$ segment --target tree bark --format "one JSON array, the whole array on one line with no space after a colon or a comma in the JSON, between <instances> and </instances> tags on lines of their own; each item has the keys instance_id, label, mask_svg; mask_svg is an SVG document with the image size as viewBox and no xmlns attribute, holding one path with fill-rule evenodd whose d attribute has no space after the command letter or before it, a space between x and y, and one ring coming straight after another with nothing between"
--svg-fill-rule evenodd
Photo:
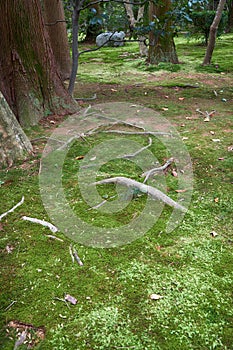
<instances>
[{"instance_id":1,"label":"tree bark","mask_svg":"<svg viewBox=\"0 0 233 350\"><path fill-rule=\"evenodd\" d=\"M141 5L138 10L137 18L135 18L133 9L133 5L130 3L124 3L125 8L129 23L131 31L134 31L136 25L140 23L140 22L143 18L144 15L145 5ZM148 49L146 45L145 46L145 41L146 37L142 35L138 35L139 45L139 51L141 56L147 56L148 53Z\"/></svg>"},{"instance_id":2,"label":"tree bark","mask_svg":"<svg viewBox=\"0 0 233 350\"><path fill-rule=\"evenodd\" d=\"M23 159L26 156L31 155L33 150L31 144L15 117L1 92L0 93L0 167L7 166L11 166L17 160Z\"/></svg>"},{"instance_id":3,"label":"tree bark","mask_svg":"<svg viewBox=\"0 0 233 350\"><path fill-rule=\"evenodd\" d=\"M221 20L222 14L226 1L227 0L220 0L217 8L215 17L211 26L210 29L208 44L206 51L206 53L203 61L203 65L210 65L215 45L217 32L218 27Z\"/></svg>"},{"instance_id":4,"label":"tree bark","mask_svg":"<svg viewBox=\"0 0 233 350\"><path fill-rule=\"evenodd\" d=\"M0 25L1 39L0 62L0 88L10 107L21 124L27 126L36 124L44 116L50 114L67 114L75 111L76 105L66 90L63 84L56 66L48 35L45 29L44 21L42 15L40 0L5 0L0 2Z\"/></svg>"},{"instance_id":5,"label":"tree bark","mask_svg":"<svg viewBox=\"0 0 233 350\"><path fill-rule=\"evenodd\" d=\"M54 56L55 56L56 63L62 78L64 80L68 79L70 75L71 71L71 62L70 51L66 27L65 17L63 5L61 0L43 0L44 14L45 23L49 36Z\"/></svg>"},{"instance_id":6,"label":"tree bark","mask_svg":"<svg viewBox=\"0 0 233 350\"><path fill-rule=\"evenodd\" d=\"M160 21L156 23L160 26L155 30L151 30L149 34L149 42L148 63L153 64L157 64L161 62L179 63L176 51L174 40L174 34L172 26L172 21L169 17L168 13L171 9L172 5L171 0L166 0L161 4L155 5L154 2L150 1L149 10L149 19L151 23L157 19Z\"/></svg>"}]
</instances>

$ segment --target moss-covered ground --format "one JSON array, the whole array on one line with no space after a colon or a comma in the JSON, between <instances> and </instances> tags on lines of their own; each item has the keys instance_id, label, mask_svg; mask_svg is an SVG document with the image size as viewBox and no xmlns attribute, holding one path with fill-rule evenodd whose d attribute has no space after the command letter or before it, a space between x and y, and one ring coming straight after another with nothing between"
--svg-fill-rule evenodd
<instances>
[{"instance_id":1,"label":"moss-covered ground","mask_svg":"<svg viewBox=\"0 0 233 350\"><path fill-rule=\"evenodd\" d=\"M84 54L80 57L80 64L75 93L76 97L91 97L95 92L98 98L93 101L81 101L78 108L85 109L89 104L120 101L141 104L160 113L174 125L182 137L191 157L194 175L194 189L189 210L181 224L172 233L165 233L165 227L172 209L166 207L152 229L142 237L127 245L114 248L95 248L75 243L61 233L55 234L64 241L53 240L46 236L52 233L47 228L22 220L23 215L49 220L42 203L38 180L39 160L46 141L42 139L33 142L36 153L35 157L13 167L0 171L0 214L12 207L24 196L26 202L0 221L1 291L0 304L1 320L0 349L12 350L21 331L9 326L9 322L13 320L45 329L44 340L39 339L35 329L30 331L33 349L50 350L100 350L129 349L144 350L233 349L233 195L233 152L231 147L233 143L233 86L232 35L225 35L218 40L211 67L201 67L205 49L196 42L177 38L177 49L181 65L161 64L157 67L146 66L143 59L138 56L137 44L129 44L121 48L105 48L96 52ZM86 221L109 227L123 224L144 207L145 195L135 197L125 211L115 215L100 215L97 210L87 210L88 206L83 202L76 175L79 168L78 157L85 155L92 146L107 139L109 135L101 134L88 138L88 142L78 140L67 155L64 166L63 184L67 199L74 210ZM104 174L124 175L140 181L138 168L127 163L127 171L123 160L102 168ZM27 131L30 139L50 135L62 119L51 115L37 127ZM169 171L165 177L170 197L175 197L176 179ZM84 264L82 267L72 261L69 251L72 242ZM108 198L116 193L113 185L99 187L103 198ZM216 112L210 121L206 122L196 109ZM75 305L61 301L66 293L78 299ZM131 138L146 146L147 140L140 136ZM161 146L160 163L168 156ZM19 349L27 349L30 342L29 336L25 343ZM149 299L153 293L163 297L157 300ZM159 145L151 151L158 153Z\"/></svg>"}]
</instances>

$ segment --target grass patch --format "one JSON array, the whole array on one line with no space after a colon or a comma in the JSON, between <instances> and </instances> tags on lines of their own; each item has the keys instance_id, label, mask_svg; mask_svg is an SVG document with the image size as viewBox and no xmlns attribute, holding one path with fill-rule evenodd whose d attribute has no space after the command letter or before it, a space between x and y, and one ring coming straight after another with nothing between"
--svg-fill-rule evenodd
<instances>
[{"instance_id":1,"label":"grass patch","mask_svg":"<svg viewBox=\"0 0 233 350\"><path fill-rule=\"evenodd\" d=\"M8 326L9 322L14 319L36 327L45 326L45 339L34 344L34 348L43 350L100 349L175 350L182 349L215 350L231 350L233 341L232 256L233 233L232 209L233 205L232 196L233 170L232 151L228 150L232 143L232 63L230 57L232 35L225 35L217 41L213 66L198 72L205 49L193 41L187 42L182 38L177 39L178 56L183 65L160 65L159 70L148 71L138 53L137 44L128 44L122 48L104 48L97 52L82 55L75 94L89 97L97 91L97 103L116 101L127 101L133 104L141 104L160 112L179 132L191 156L194 174L194 188L190 208L180 226L169 234L165 231L171 212L171 208L165 207L155 225L143 236L129 244L117 248L99 249L75 243L61 233L56 234L63 242L53 240L47 236L51 232L46 228L20 219L24 215L50 220L42 204L38 180L39 159L46 140L40 139L33 143L39 156L8 169L0 170L0 213L5 212L25 196L24 204L0 221L1 296L0 347L6 350L12 349L19 333ZM115 197L126 203L125 208L114 214L90 210L81 192L77 175L82 163L77 157L86 155L91 148L110 139L109 135L100 132L96 137L89 137L87 142L81 140L74 143L67 154L63 168L63 189L69 205L82 219L99 227L122 227L145 208L146 195L135 193L129 203L113 185L98 186L98 192L103 200L113 201ZM106 163L97 172L97 180L110 176L127 176L142 182L140 167L127 160ZM42 125L26 131L31 139L48 135L60 121L49 116ZM169 171L164 180L164 188L171 197L176 199L177 180ZM151 150L162 164L170 155L162 144L154 139ZM76 249L85 266L73 265L69 252L71 242ZM208 123L196 112L197 108L217 111ZM147 137L138 136L126 137L122 135L122 139L137 141L142 147L149 143ZM67 304L61 300L66 292L77 298L77 305ZM152 292L164 297L158 300L149 299ZM216 64L220 65L219 71L212 71ZM218 232L216 238L211 235L212 231ZM154 186L160 182L155 177ZM82 106L86 108L89 104L84 102Z\"/></svg>"}]
</instances>

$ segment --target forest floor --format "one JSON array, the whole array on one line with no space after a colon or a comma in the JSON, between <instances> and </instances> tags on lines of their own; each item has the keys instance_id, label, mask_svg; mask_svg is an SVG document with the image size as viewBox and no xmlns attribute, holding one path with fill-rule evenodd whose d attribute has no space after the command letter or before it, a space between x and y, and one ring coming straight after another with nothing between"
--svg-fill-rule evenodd
<instances>
[{"instance_id":1,"label":"forest floor","mask_svg":"<svg viewBox=\"0 0 233 350\"><path fill-rule=\"evenodd\" d=\"M26 131L33 143L36 156L11 168L0 171L0 215L12 207L24 197L24 203L0 221L1 294L0 301L0 349L11 350L21 336L20 349L73 350L101 350L128 349L145 350L232 349L233 345L233 218L232 214L233 158L233 86L232 35L226 35L218 40L211 67L200 66L206 49L195 42L177 38L177 49L181 65L161 64L157 67L147 66L139 56L136 43L120 48L105 48L98 51L81 55L75 95L79 98L76 129L84 134L72 144L64 159L58 153L45 164L51 172L40 169L40 159L49 137L57 137L69 129L68 118L51 116L42 119L40 125ZM107 202L95 210L92 198L87 198L89 181L93 175L99 180L110 177L123 176L141 182L142 165L152 156L156 167L165 163L168 158L175 157L175 161L167 171L149 180L148 184L158 188L176 201L189 207L183 218L177 214L174 230L167 232L167 226L173 217L173 209L156 201L149 201L144 192L127 193L123 188L111 184L98 186L99 200ZM171 131L176 135L175 139L150 135L152 145L139 157L140 161L114 158L123 145L127 145L126 154L134 143L140 148L148 145L149 135L115 135L107 132L112 125L101 125L98 133L85 134L96 121L91 113L94 108L107 111L109 118L121 118L128 123L136 120L136 126L115 124L117 131L137 132L140 125L153 132L155 118L156 132ZM74 229L66 217L67 203L72 212L93 229L90 236L80 235L80 225ZM51 234L48 227L22 220L23 216L46 220L55 224L60 214L62 230ZM96 170L80 171L96 162L106 145L106 157L110 150L115 156ZM123 231L137 218L141 218L133 228L137 235L128 236L124 245ZM67 202L61 209L63 197L54 191L61 182ZM45 199L52 202L52 215L47 215ZM102 240L112 229L114 233L108 242ZM83 264L72 259L75 249ZM188 160L192 168L187 170L182 160ZM123 208L115 210L115 201ZM111 246L118 234L121 239ZM95 94L97 99L86 101L91 97ZM108 204L111 211L103 211ZM155 213L149 212L154 205ZM62 159L62 169L58 169Z\"/></svg>"}]
</instances>

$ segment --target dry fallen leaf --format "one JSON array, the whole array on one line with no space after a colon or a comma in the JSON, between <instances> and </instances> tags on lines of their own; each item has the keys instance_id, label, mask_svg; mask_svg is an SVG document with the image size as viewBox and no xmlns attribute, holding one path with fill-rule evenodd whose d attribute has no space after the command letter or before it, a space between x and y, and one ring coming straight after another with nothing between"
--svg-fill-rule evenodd
<instances>
[{"instance_id":1,"label":"dry fallen leaf","mask_svg":"<svg viewBox=\"0 0 233 350\"><path fill-rule=\"evenodd\" d=\"M168 111L168 108L167 107L163 107L162 110L164 111Z\"/></svg>"},{"instance_id":2,"label":"dry fallen leaf","mask_svg":"<svg viewBox=\"0 0 233 350\"><path fill-rule=\"evenodd\" d=\"M164 297L158 294L151 294L150 297L151 300L158 300L163 298Z\"/></svg>"},{"instance_id":3,"label":"dry fallen leaf","mask_svg":"<svg viewBox=\"0 0 233 350\"><path fill-rule=\"evenodd\" d=\"M180 101L182 101L186 98L182 97L179 97L178 100Z\"/></svg>"},{"instance_id":4,"label":"dry fallen leaf","mask_svg":"<svg viewBox=\"0 0 233 350\"><path fill-rule=\"evenodd\" d=\"M113 92L117 92L117 90L112 88L111 91Z\"/></svg>"},{"instance_id":5,"label":"dry fallen leaf","mask_svg":"<svg viewBox=\"0 0 233 350\"><path fill-rule=\"evenodd\" d=\"M215 198L214 201L216 203L220 202L219 201L219 198Z\"/></svg>"},{"instance_id":6,"label":"dry fallen leaf","mask_svg":"<svg viewBox=\"0 0 233 350\"><path fill-rule=\"evenodd\" d=\"M74 159L76 160L80 160L84 158L84 156L80 155L82 156L78 156Z\"/></svg>"},{"instance_id":7,"label":"dry fallen leaf","mask_svg":"<svg viewBox=\"0 0 233 350\"><path fill-rule=\"evenodd\" d=\"M211 234L210 235L213 237L214 237L218 236L217 232L213 231L209 233Z\"/></svg>"},{"instance_id":8,"label":"dry fallen leaf","mask_svg":"<svg viewBox=\"0 0 233 350\"><path fill-rule=\"evenodd\" d=\"M232 145L228 147L228 151L233 151L233 145Z\"/></svg>"},{"instance_id":9,"label":"dry fallen leaf","mask_svg":"<svg viewBox=\"0 0 233 350\"><path fill-rule=\"evenodd\" d=\"M177 189L179 190L175 190L175 192L179 193L183 193L187 191L186 189Z\"/></svg>"},{"instance_id":10,"label":"dry fallen leaf","mask_svg":"<svg viewBox=\"0 0 233 350\"><path fill-rule=\"evenodd\" d=\"M77 299L74 297L68 294L66 294L64 298L66 302L67 301L68 301L73 305L77 304Z\"/></svg>"}]
</instances>

